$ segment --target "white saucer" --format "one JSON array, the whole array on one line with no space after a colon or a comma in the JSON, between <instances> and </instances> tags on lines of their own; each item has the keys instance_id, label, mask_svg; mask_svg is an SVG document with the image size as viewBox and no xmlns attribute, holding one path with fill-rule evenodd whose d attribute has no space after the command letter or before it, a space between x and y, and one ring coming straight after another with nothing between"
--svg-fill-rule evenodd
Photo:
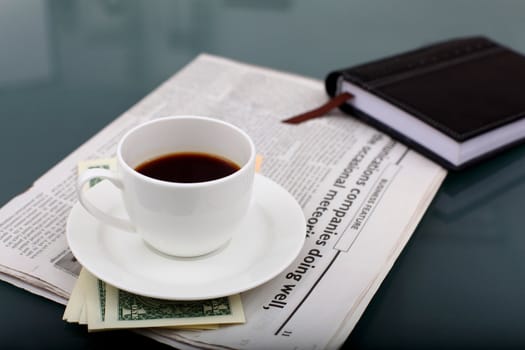
<instances>
[{"instance_id":1,"label":"white saucer","mask_svg":"<svg viewBox=\"0 0 525 350\"><path fill-rule=\"evenodd\" d=\"M305 218L299 205L289 193L276 183L260 175L256 175L254 189L254 197L243 227L225 246L214 252L204 256L195 258L177 258L168 256L158 252L144 243L138 234L128 233L101 223L94 218L78 203L72 209L67 222L66 234L69 246L77 260L90 272L102 280L116 287L136 294L163 299L184 300L193 300L213 298L239 293L263 284L277 275L293 262L303 246L305 234ZM126 216L121 202L119 191L107 181L103 181L89 190L87 194L95 204L117 215Z\"/></svg>"}]
</instances>

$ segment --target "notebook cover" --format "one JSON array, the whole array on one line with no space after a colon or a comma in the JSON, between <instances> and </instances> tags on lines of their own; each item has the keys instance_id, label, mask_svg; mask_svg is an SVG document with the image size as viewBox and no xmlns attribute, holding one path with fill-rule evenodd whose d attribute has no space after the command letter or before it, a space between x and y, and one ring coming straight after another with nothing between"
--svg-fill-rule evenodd
<instances>
[{"instance_id":1,"label":"notebook cover","mask_svg":"<svg viewBox=\"0 0 525 350\"><path fill-rule=\"evenodd\" d=\"M446 41L394 56L330 73L325 80L327 92L333 97L338 91L338 82L341 77L427 123L460 143L485 132L522 118L525 114L525 100L523 93L525 85L525 56L484 37L472 37ZM407 143L415 144L393 129L385 130L385 126L369 117L364 117L364 111L357 111L365 119ZM348 112L357 112L349 105L341 107ZM432 158L440 157L424 147L425 154L432 153ZM446 168L458 168L448 164Z\"/></svg>"}]
</instances>

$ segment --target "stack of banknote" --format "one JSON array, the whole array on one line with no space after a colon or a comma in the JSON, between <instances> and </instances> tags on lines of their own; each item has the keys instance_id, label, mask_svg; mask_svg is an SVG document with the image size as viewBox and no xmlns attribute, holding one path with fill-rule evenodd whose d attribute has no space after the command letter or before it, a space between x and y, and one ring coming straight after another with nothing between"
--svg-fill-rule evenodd
<instances>
[{"instance_id":1,"label":"stack of banknote","mask_svg":"<svg viewBox=\"0 0 525 350\"><path fill-rule=\"evenodd\" d=\"M194 329L217 329L221 324L244 323L245 319L240 296L236 295L207 300L189 301L162 300L136 295L116 288L98 279L86 270L82 269L65 310L63 317L65 321L87 325L89 331L96 330L128 328L164 327Z\"/></svg>"}]
</instances>

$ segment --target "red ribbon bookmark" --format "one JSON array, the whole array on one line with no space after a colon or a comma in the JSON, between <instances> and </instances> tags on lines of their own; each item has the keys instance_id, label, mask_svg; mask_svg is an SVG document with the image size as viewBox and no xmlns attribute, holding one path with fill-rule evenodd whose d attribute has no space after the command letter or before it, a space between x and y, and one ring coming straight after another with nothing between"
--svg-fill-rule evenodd
<instances>
[{"instance_id":1,"label":"red ribbon bookmark","mask_svg":"<svg viewBox=\"0 0 525 350\"><path fill-rule=\"evenodd\" d=\"M338 95L333 98L323 105L315 109L298 115L284 120L281 122L291 124L298 124L308 120L323 116L331 110L340 106L347 101L355 96L351 94L347 92Z\"/></svg>"}]
</instances>

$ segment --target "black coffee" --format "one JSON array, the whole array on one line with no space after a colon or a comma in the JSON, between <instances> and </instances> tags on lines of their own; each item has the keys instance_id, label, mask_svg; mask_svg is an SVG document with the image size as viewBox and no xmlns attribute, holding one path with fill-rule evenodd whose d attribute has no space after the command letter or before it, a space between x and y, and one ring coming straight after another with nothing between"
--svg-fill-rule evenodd
<instances>
[{"instance_id":1,"label":"black coffee","mask_svg":"<svg viewBox=\"0 0 525 350\"><path fill-rule=\"evenodd\" d=\"M191 183L209 181L221 178L229 175L240 169L238 165L231 161L221 157L205 153L189 152L183 152L165 155L143 163L136 167L135 170L142 174L155 179L172 182L187 183Z\"/></svg>"}]
</instances>

